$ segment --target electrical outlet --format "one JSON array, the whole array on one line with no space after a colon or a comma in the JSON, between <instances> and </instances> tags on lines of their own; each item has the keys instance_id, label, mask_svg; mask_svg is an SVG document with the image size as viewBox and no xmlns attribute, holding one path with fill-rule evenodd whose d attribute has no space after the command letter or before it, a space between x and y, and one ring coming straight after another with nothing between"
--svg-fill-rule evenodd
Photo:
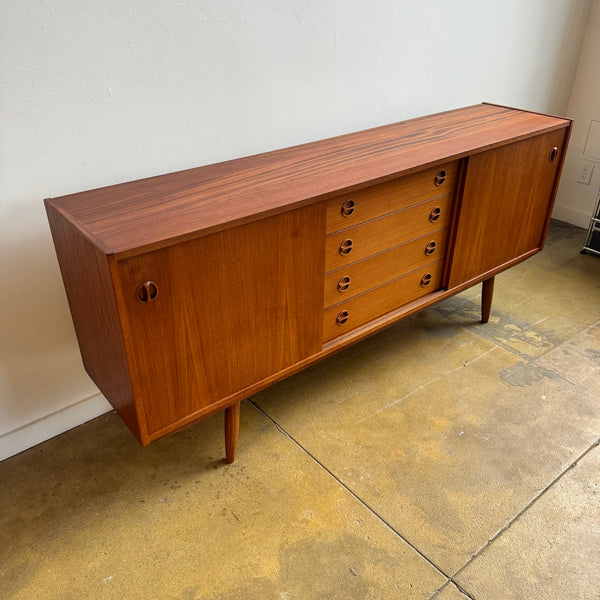
<instances>
[{"instance_id":1,"label":"electrical outlet","mask_svg":"<svg viewBox=\"0 0 600 600\"><path fill-rule=\"evenodd\" d=\"M582 164L579 173L577 177L577 182L589 185L591 180L592 175L594 168L594 164Z\"/></svg>"}]
</instances>

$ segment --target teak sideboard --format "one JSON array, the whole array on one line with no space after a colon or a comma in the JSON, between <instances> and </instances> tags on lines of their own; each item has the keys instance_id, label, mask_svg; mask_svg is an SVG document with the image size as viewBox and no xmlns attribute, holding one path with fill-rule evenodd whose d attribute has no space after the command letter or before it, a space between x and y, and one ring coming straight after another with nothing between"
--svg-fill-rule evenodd
<instances>
[{"instance_id":1,"label":"teak sideboard","mask_svg":"<svg viewBox=\"0 0 600 600\"><path fill-rule=\"evenodd\" d=\"M482 322L489 318L495 275L542 250L571 127L571 120L489 104L481 104L254 156L46 200L47 214L86 371L143 445L224 409L226 460L234 460L239 426L239 403L244 398L389 325L482 281Z\"/></svg>"}]
</instances>

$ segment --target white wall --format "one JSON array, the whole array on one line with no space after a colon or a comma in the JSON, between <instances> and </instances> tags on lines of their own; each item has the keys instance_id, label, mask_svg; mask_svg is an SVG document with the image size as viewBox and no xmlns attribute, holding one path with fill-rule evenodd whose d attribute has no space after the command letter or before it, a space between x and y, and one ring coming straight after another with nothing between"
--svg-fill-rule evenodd
<instances>
[{"instance_id":1,"label":"white wall","mask_svg":"<svg viewBox=\"0 0 600 600\"><path fill-rule=\"evenodd\" d=\"M570 99L565 113L575 120L553 214L555 218L587 228L600 190L600 0L594 0L586 31ZM592 165L594 169L590 184L578 183L577 178L584 165Z\"/></svg>"},{"instance_id":2,"label":"white wall","mask_svg":"<svg viewBox=\"0 0 600 600\"><path fill-rule=\"evenodd\" d=\"M110 409L83 371L42 204L44 198L228 159L487 100L503 104L560 114L565 110L590 4L589 0L381 0L377 1L325 0L167 0L83 2L79 0L0 0L0 278L0 459Z\"/></svg>"}]
</instances>

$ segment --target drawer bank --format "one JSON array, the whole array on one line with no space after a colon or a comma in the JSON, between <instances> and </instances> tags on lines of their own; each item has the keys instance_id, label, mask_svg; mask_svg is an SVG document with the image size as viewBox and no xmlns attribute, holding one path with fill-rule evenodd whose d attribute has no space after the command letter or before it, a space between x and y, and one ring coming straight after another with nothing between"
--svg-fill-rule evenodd
<instances>
[{"instance_id":1,"label":"drawer bank","mask_svg":"<svg viewBox=\"0 0 600 600\"><path fill-rule=\"evenodd\" d=\"M542 250L571 127L571 120L488 104L481 104L254 156L46 200L47 214L86 371L143 445L224 409L226 461L234 461L239 427L240 400L400 320L482 281L482 322L489 318L495 275Z\"/></svg>"}]
</instances>

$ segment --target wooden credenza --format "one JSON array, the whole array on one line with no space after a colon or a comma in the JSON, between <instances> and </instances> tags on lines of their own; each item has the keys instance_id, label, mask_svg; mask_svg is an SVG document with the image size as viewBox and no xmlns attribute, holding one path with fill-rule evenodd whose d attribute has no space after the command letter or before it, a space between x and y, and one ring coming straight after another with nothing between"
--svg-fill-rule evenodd
<instances>
[{"instance_id":1,"label":"wooden credenza","mask_svg":"<svg viewBox=\"0 0 600 600\"><path fill-rule=\"evenodd\" d=\"M143 445L224 409L227 461L234 459L239 423L240 400L393 323L483 281L482 321L488 321L495 274L542 250L571 126L571 120L487 104L482 104L268 153L47 200L46 208L85 369Z\"/></svg>"}]
</instances>

